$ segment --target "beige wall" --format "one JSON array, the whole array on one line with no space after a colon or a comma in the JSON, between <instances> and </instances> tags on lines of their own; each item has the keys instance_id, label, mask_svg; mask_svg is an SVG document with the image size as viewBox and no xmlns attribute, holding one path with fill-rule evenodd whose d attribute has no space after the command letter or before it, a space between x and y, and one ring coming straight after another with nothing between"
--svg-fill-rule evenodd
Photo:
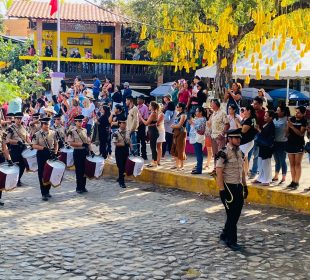
<instances>
[{"instance_id":1,"label":"beige wall","mask_svg":"<svg viewBox=\"0 0 310 280\"><path fill-rule=\"evenodd\" d=\"M27 27L29 27L29 23L28 19L5 19L4 22L4 34L8 36L16 36L31 37L33 33L34 32Z\"/></svg>"}]
</instances>

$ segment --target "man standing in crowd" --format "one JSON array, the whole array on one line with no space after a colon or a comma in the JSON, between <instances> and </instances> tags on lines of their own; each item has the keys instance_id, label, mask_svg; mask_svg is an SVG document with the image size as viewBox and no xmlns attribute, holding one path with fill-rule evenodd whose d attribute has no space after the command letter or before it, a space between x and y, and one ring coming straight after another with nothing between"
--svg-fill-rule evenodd
<instances>
[{"instance_id":1,"label":"man standing in crowd","mask_svg":"<svg viewBox=\"0 0 310 280\"><path fill-rule=\"evenodd\" d=\"M82 122L84 118L83 114L74 118L75 123L75 127L72 128L68 133L68 142L74 149L73 155L75 168L76 178L76 193L82 194L89 191L86 188L85 165L86 156L90 153L93 157L94 153L91 149L91 143L90 139L87 135L86 129L82 128Z\"/></svg>"},{"instance_id":2,"label":"man standing in crowd","mask_svg":"<svg viewBox=\"0 0 310 280\"><path fill-rule=\"evenodd\" d=\"M45 163L50 159L55 159L58 157L56 156L58 149L58 145L55 131L50 130L50 118L40 118L41 126L41 130L35 133L32 140L32 147L37 150L38 174L39 181L42 198L43 201L48 201L51 197L50 192L51 184L49 183L43 184L43 175Z\"/></svg>"},{"instance_id":3,"label":"man standing in crowd","mask_svg":"<svg viewBox=\"0 0 310 280\"><path fill-rule=\"evenodd\" d=\"M144 160L147 160L146 145L146 127L142 121L140 121L139 124L137 137L138 149L138 154L139 156L141 151L141 155ZM144 103L144 96L142 95L138 97L137 101L139 113L141 116L145 121L148 119L149 113L148 108Z\"/></svg>"},{"instance_id":4,"label":"man standing in crowd","mask_svg":"<svg viewBox=\"0 0 310 280\"><path fill-rule=\"evenodd\" d=\"M30 143L29 135L28 134L25 128L22 124L23 113L16 113L15 116L15 123L14 123L10 126L8 128L6 132L6 142L10 144L10 154L13 162L18 162L19 170L20 168L19 175L19 179L17 185L17 186L21 186L22 185L20 180L24 172L25 168L25 163L23 158L22 155L23 150L26 149L26 143Z\"/></svg>"},{"instance_id":5,"label":"man standing in crowd","mask_svg":"<svg viewBox=\"0 0 310 280\"><path fill-rule=\"evenodd\" d=\"M125 112L125 116L127 117L128 113L128 109L126 105L126 99L127 97L132 95L132 91L129 86L129 83L127 82L124 83L123 99L123 104Z\"/></svg>"},{"instance_id":6,"label":"man standing in crowd","mask_svg":"<svg viewBox=\"0 0 310 280\"><path fill-rule=\"evenodd\" d=\"M208 126L211 130L211 134L212 148L213 155L216 155L220 149L222 149L225 145L225 134L226 132L229 128L229 121L227 116L225 112L223 112L220 108L220 103L218 99L213 99L211 102L211 107L213 111L213 113L210 118L208 122ZM216 174L215 165L215 160L214 163L214 170L209 174L212 176Z\"/></svg>"},{"instance_id":7,"label":"man standing in crowd","mask_svg":"<svg viewBox=\"0 0 310 280\"><path fill-rule=\"evenodd\" d=\"M139 125L139 112L138 108L134 105L134 100L132 96L128 96L127 98L126 96L126 105L129 110L128 112L127 121L127 131L128 131L130 135L131 143L133 147L131 151L135 156L138 155L137 138L137 133Z\"/></svg>"},{"instance_id":8,"label":"man standing in crowd","mask_svg":"<svg viewBox=\"0 0 310 280\"><path fill-rule=\"evenodd\" d=\"M101 84L99 79L98 79L97 75L93 75L93 94L95 99L98 100L98 97L100 92L100 88Z\"/></svg>"},{"instance_id":9,"label":"man standing in crowd","mask_svg":"<svg viewBox=\"0 0 310 280\"><path fill-rule=\"evenodd\" d=\"M216 181L217 185L220 190L219 194L226 211L227 219L223 230L220 236L220 241L222 242L234 251L241 249L237 242L237 223L241 214L244 201L247 197L248 193L243 165L243 154L239 148L241 140L241 128L227 131L228 144L221 150L218 153L215 157L216 161Z\"/></svg>"},{"instance_id":10,"label":"man standing in crowd","mask_svg":"<svg viewBox=\"0 0 310 280\"><path fill-rule=\"evenodd\" d=\"M256 98L255 96L253 103L253 107L256 113L256 122L260 129L262 129L265 123L264 118L265 114L265 110L263 107L263 100L261 97L257 96ZM250 176L249 175L249 179L254 179L257 174L258 170L258 161L259 149L258 145L254 142L254 146L250 152L249 155L249 163L252 155L253 155L253 163Z\"/></svg>"}]
</instances>

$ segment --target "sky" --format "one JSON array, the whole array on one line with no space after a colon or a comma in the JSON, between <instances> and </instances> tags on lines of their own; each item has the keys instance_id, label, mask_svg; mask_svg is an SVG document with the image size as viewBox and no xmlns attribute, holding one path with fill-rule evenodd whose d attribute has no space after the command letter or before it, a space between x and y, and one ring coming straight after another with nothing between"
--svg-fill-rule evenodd
<instances>
[{"instance_id":1,"label":"sky","mask_svg":"<svg viewBox=\"0 0 310 280\"><path fill-rule=\"evenodd\" d=\"M65 0L65 2L80 3L87 3L83 0ZM4 6L1 2L0 4L0 14L4 15L6 11ZM51 0L37 0L40 2L48 2ZM88 0L94 3L98 2L97 3L101 1L93 0ZM33 1L37 1L35 0L30 0Z\"/></svg>"}]
</instances>

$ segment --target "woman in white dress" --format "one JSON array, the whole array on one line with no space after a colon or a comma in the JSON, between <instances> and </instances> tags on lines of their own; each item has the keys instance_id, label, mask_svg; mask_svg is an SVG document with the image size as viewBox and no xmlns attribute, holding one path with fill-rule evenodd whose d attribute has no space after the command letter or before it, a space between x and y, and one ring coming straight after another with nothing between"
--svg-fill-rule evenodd
<instances>
[{"instance_id":1,"label":"woman in white dress","mask_svg":"<svg viewBox=\"0 0 310 280\"><path fill-rule=\"evenodd\" d=\"M165 128L164 123L165 119L165 115L163 112L163 107L161 106L159 110L158 118L157 123L157 128L159 133L159 137L157 139L157 164L160 165L160 161L162 157L162 144L166 141L165 138Z\"/></svg>"}]
</instances>

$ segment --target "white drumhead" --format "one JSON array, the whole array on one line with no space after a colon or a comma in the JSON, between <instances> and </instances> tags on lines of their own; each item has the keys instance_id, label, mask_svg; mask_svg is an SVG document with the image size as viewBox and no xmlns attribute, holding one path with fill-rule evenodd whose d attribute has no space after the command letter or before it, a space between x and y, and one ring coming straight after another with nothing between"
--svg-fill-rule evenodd
<instances>
[{"instance_id":1,"label":"white drumhead","mask_svg":"<svg viewBox=\"0 0 310 280\"><path fill-rule=\"evenodd\" d=\"M73 153L73 149L67 148L63 148L59 150L61 151L59 152L68 153Z\"/></svg>"},{"instance_id":2,"label":"white drumhead","mask_svg":"<svg viewBox=\"0 0 310 280\"><path fill-rule=\"evenodd\" d=\"M104 162L104 158L100 156L93 156L95 157L88 156L87 159L88 161L96 163L100 163Z\"/></svg>"},{"instance_id":3,"label":"white drumhead","mask_svg":"<svg viewBox=\"0 0 310 280\"><path fill-rule=\"evenodd\" d=\"M37 152L37 150L28 148L29 149L24 150L22 153L22 157L24 158L28 158L36 156Z\"/></svg>"},{"instance_id":4,"label":"white drumhead","mask_svg":"<svg viewBox=\"0 0 310 280\"><path fill-rule=\"evenodd\" d=\"M66 165L62 162L58 160L54 161L53 160L49 160L47 161L50 166L54 168L65 168Z\"/></svg>"},{"instance_id":5,"label":"white drumhead","mask_svg":"<svg viewBox=\"0 0 310 280\"><path fill-rule=\"evenodd\" d=\"M136 163L144 163L144 159L142 157L136 156L129 156L129 160L130 160Z\"/></svg>"},{"instance_id":6,"label":"white drumhead","mask_svg":"<svg viewBox=\"0 0 310 280\"><path fill-rule=\"evenodd\" d=\"M0 167L0 172L1 172L5 174L14 174L19 173L19 167L14 165L13 166L9 166L5 163L3 164L1 164Z\"/></svg>"}]
</instances>

